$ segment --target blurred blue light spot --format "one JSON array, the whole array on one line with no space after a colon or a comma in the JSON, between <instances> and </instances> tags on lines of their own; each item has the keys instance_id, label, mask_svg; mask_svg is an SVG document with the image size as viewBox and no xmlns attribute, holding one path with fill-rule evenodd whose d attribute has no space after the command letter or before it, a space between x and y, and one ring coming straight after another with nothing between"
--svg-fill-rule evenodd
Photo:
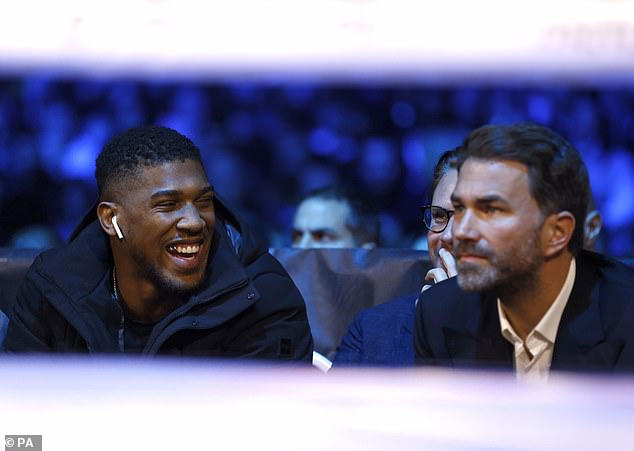
<instances>
[{"instance_id":1,"label":"blurred blue light spot","mask_svg":"<svg viewBox=\"0 0 634 451\"><path fill-rule=\"evenodd\" d=\"M60 163L60 171L64 178L69 179L75 179L92 180L94 176L94 167L96 158L100 150L97 144L89 139L82 139L74 141L70 144Z\"/></svg>"},{"instance_id":2,"label":"blurred blue light spot","mask_svg":"<svg viewBox=\"0 0 634 451\"><path fill-rule=\"evenodd\" d=\"M379 214L380 224L380 240L383 247L401 247L404 245L401 241L403 234L403 230L402 225L398 219L393 214L386 212L382 212Z\"/></svg>"},{"instance_id":3,"label":"blurred blue light spot","mask_svg":"<svg viewBox=\"0 0 634 451\"><path fill-rule=\"evenodd\" d=\"M285 99L287 103L294 107L299 107L307 105L311 101L312 101L315 94L315 87L311 85L300 85L289 85L285 87L284 91Z\"/></svg>"},{"instance_id":4,"label":"blurred blue light spot","mask_svg":"<svg viewBox=\"0 0 634 451\"><path fill-rule=\"evenodd\" d=\"M367 141L364 151L362 155L359 167L361 177L376 188L380 189L390 183L398 177L399 169L398 157L393 144L390 140L375 138Z\"/></svg>"},{"instance_id":5,"label":"blurred blue light spot","mask_svg":"<svg viewBox=\"0 0 634 451\"><path fill-rule=\"evenodd\" d=\"M254 128L255 128L252 117L247 112L235 112L229 116L226 122L227 129L232 139L242 143L251 140L254 134Z\"/></svg>"},{"instance_id":6,"label":"blurred blue light spot","mask_svg":"<svg viewBox=\"0 0 634 451\"><path fill-rule=\"evenodd\" d=\"M408 171L418 173L427 166L427 161L425 145L424 145L422 137L419 135L410 135L403 140L402 151L402 157Z\"/></svg>"},{"instance_id":7,"label":"blurred blue light spot","mask_svg":"<svg viewBox=\"0 0 634 451\"><path fill-rule=\"evenodd\" d=\"M339 183L337 179L336 175L331 167L316 165L308 165L301 174L301 180L299 181L301 194L305 194L315 189L321 188L328 185L335 185Z\"/></svg>"},{"instance_id":8,"label":"blurred blue light spot","mask_svg":"<svg viewBox=\"0 0 634 451\"><path fill-rule=\"evenodd\" d=\"M356 140L350 137L340 137L338 148L334 156L337 161L341 163L346 163L350 162L354 160L358 157L359 152L359 148L358 144Z\"/></svg>"},{"instance_id":9,"label":"blurred blue light spot","mask_svg":"<svg viewBox=\"0 0 634 451\"><path fill-rule=\"evenodd\" d=\"M528 115L532 121L542 124L550 124L553 116L553 107L548 97L544 95L534 95L536 94L528 96Z\"/></svg>"},{"instance_id":10,"label":"blurred blue light spot","mask_svg":"<svg viewBox=\"0 0 634 451\"><path fill-rule=\"evenodd\" d=\"M398 126L402 128L408 128L412 126L415 122L416 118L416 113L414 109L410 103L402 101L398 101L393 104L391 108L391 118L394 123Z\"/></svg>"},{"instance_id":11,"label":"blurred blue light spot","mask_svg":"<svg viewBox=\"0 0 634 451\"><path fill-rule=\"evenodd\" d=\"M317 128L310 133L309 140L309 144L311 149L315 154L323 156L330 156L337 150L340 141L338 136L331 130L327 128Z\"/></svg>"}]
</instances>

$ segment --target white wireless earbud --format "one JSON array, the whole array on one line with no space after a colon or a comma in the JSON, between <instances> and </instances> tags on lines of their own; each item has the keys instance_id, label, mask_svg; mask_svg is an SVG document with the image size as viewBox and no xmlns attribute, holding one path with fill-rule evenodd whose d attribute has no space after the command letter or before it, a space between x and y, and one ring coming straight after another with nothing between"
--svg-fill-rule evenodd
<instances>
[{"instance_id":1,"label":"white wireless earbud","mask_svg":"<svg viewBox=\"0 0 634 451\"><path fill-rule=\"evenodd\" d=\"M124 236L117 222L117 217L115 214L112 218L112 221L111 221L116 233L119 240L123 240L124 238Z\"/></svg>"}]
</instances>

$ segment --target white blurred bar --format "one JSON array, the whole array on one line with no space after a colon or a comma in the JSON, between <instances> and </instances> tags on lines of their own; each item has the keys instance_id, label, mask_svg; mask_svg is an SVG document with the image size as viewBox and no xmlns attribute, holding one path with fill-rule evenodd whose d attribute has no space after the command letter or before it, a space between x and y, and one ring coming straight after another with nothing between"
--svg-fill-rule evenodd
<instances>
[{"instance_id":1,"label":"white blurred bar","mask_svg":"<svg viewBox=\"0 0 634 451\"><path fill-rule=\"evenodd\" d=\"M335 370L326 375L313 368L281 368L201 360L157 360L141 362L132 360L48 358L21 359L5 357L0 361L0 434L43 434L43 448L48 451L99 450L193 450L197 449L294 450L444 450L475 449L562 450L631 449L631 432L634 419L634 378L553 376L549 384L519 384L511 374L453 372L427 369L393 370Z\"/></svg>"},{"instance_id":2,"label":"white blurred bar","mask_svg":"<svg viewBox=\"0 0 634 451\"><path fill-rule=\"evenodd\" d=\"M240 76L246 77L305 76L327 79L452 80L502 79L531 80L544 78L552 81L581 82L598 78L618 82L632 82L634 75L634 0L537 0L530 2L499 0L429 2L418 0L207 0L112 0L108 2L74 0L5 2L0 17L0 67L5 73L37 69L49 69L94 75L181 76L215 77Z\"/></svg>"}]
</instances>

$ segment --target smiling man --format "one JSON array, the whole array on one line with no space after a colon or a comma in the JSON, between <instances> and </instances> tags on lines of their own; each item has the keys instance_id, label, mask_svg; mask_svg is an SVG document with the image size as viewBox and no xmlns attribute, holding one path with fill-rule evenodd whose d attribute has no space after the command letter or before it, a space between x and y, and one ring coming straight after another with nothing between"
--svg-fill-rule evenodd
<instances>
[{"instance_id":1,"label":"smiling man","mask_svg":"<svg viewBox=\"0 0 634 451\"><path fill-rule=\"evenodd\" d=\"M303 299L287 273L252 234L248 226L217 196L204 171L198 149L188 138L168 128L151 126L132 129L114 138L105 146L96 163L96 176L100 199L97 207L84 221L67 246L40 255L30 269L19 291L11 318L7 341L8 351L166 354L264 358L286 361L309 360L312 354L312 343Z\"/></svg>"},{"instance_id":2,"label":"smiling man","mask_svg":"<svg viewBox=\"0 0 634 451\"><path fill-rule=\"evenodd\" d=\"M634 369L634 270L620 262L582 249L589 188L587 171L577 151L561 137L547 128L532 124L490 125L473 131L465 140L456 185L451 197L454 211L453 250L457 259L458 277L435 285L421 295L416 314L415 350L418 364L476 368L490 367L513 368L518 378L547 379L551 370L630 372Z\"/></svg>"}]
</instances>

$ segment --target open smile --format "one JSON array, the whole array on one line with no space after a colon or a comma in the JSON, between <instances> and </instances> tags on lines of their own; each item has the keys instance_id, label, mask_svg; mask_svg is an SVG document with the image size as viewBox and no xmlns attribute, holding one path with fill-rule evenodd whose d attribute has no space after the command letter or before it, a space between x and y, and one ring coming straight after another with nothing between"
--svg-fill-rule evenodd
<instances>
[{"instance_id":1,"label":"open smile","mask_svg":"<svg viewBox=\"0 0 634 451\"><path fill-rule=\"evenodd\" d=\"M203 240L198 240L194 242L179 242L168 245L166 249L175 265L179 268L190 271L197 268L200 265L202 260Z\"/></svg>"}]
</instances>

